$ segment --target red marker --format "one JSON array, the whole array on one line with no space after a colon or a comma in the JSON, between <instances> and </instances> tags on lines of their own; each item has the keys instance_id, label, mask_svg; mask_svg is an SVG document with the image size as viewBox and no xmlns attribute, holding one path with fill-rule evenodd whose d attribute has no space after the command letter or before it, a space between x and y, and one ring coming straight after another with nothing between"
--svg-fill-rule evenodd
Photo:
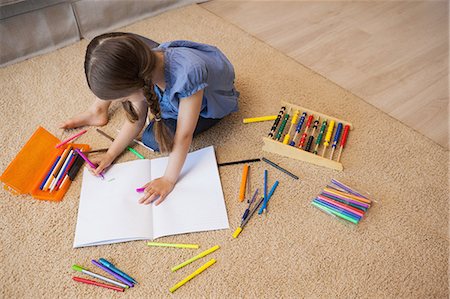
<instances>
[{"instance_id":1,"label":"red marker","mask_svg":"<svg viewBox=\"0 0 450 299\"><path fill-rule=\"evenodd\" d=\"M342 152L342 151L345 146L349 131L350 127L349 125L345 125L341 141L340 146L339 154L338 155L337 160L339 163Z\"/></svg>"},{"instance_id":2,"label":"red marker","mask_svg":"<svg viewBox=\"0 0 450 299\"><path fill-rule=\"evenodd\" d=\"M83 282L81 283L89 284L101 287L110 289L121 292L124 292L124 289L119 287L113 286L106 284L101 283L91 280L78 277L74 276L73 279L74 280L78 282Z\"/></svg>"}]
</instances>

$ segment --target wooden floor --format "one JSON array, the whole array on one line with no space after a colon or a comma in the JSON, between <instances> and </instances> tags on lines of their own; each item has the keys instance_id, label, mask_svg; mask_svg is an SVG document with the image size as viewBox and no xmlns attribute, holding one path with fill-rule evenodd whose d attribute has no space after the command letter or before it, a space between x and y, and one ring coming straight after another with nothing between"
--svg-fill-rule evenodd
<instances>
[{"instance_id":1,"label":"wooden floor","mask_svg":"<svg viewBox=\"0 0 450 299\"><path fill-rule=\"evenodd\" d=\"M299 62L354 93L366 101L428 137L445 148L449 149L448 140L448 104L449 100L448 75L449 34L448 29L448 1L414 2L381 1L367 2L346 2L262 1L213 1L200 4L204 8L232 23L295 59Z\"/></svg>"}]
</instances>

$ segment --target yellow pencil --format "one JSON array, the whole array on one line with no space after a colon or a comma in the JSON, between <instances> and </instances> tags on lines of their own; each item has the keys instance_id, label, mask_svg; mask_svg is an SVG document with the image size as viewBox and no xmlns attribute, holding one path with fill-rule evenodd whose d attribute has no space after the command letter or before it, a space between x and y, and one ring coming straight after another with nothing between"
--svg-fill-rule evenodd
<instances>
[{"instance_id":1,"label":"yellow pencil","mask_svg":"<svg viewBox=\"0 0 450 299\"><path fill-rule=\"evenodd\" d=\"M250 118L244 118L243 121L244 124L247 123L259 122L275 120L277 117L277 115L272 115L270 116L266 116Z\"/></svg>"},{"instance_id":2,"label":"yellow pencil","mask_svg":"<svg viewBox=\"0 0 450 299\"><path fill-rule=\"evenodd\" d=\"M171 271L174 272L187 265L209 254L219 249L220 248L217 244L216 246L212 247L209 249L204 251L190 259L178 265L171 268Z\"/></svg>"},{"instance_id":3,"label":"yellow pencil","mask_svg":"<svg viewBox=\"0 0 450 299\"><path fill-rule=\"evenodd\" d=\"M148 242L147 245L150 246L165 247L182 248L187 248L198 249L199 247L199 245L195 244L180 244L162 243L152 242Z\"/></svg>"},{"instance_id":4,"label":"yellow pencil","mask_svg":"<svg viewBox=\"0 0 450 299\"><path fill-rule=\"evenodd\" d=\"M217 261L214 259L212 259L206 263L199 268L191 274L181 281L179 282L171 288L169 289L171 293L172 293L189 281L204 271L209 267L215 263Z\"/></svg>"}]
</instances>

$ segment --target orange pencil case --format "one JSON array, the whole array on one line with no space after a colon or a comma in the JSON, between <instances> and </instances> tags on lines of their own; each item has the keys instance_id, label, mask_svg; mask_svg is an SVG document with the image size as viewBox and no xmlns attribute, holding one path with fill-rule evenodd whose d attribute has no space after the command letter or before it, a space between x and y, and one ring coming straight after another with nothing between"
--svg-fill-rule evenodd
<instances>
[{"instance_id":1,"label":"orange pencil case","mask_svg":"<svg viewBox=\"0 0 450 299\"><path fill-rule=\"evenodd\" d=\"M70 186L71 180L59 189L52 192L40 190L40 185L46 177L56 159L64 150L70 146L85 151L91 150L88 144L77 144L69 143L56 149L56 145L61 141L60 140L40 126L33 134L13 160L8 166L1 176L0 181L4 183L4 188L15 194L30 194L33 198L45 200L60 201Z\"/></svg>"}]
</instances>

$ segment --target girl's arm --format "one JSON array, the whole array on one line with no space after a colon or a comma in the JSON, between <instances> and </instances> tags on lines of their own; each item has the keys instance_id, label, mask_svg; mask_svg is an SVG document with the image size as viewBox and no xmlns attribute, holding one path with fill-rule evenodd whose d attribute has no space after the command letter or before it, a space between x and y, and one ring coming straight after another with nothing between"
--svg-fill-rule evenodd
<instances>
[{"instance_id":1,"label":"girl's arm","mask_svg":"<svg viewBox=\"0 0 450 299\"><path fill-rule=\"evenodd\" d=\"M160 204L173 189L183 166L192 141L193 135L199 118L203 96L203 90L202 90L189 97L180 100L176 132L174 138L174 143L172 151L169 155L169 161L164 176L154 180L145 185L145 194L139 201L138 203L149 204L158 198L154 205Z\"/></svg>"},{"instance_id":2,"label":"girl's arm","mask_svg":"<svg viewBox=\"0 0 450 299\"><path fill-rule=\"evenodd\" d=\"M98 160L93 160L94 163L98 164L98 166L95 170L91 171L97 176L115 160L127 147L131 142L141 131L145 123L147 115L148 107L145 101L142 100L138 101L131 101L132 104L138 116L138 120L133 123L128 120L126 120L117 136L114 141L111 145L106 153Z\"/></svg>"}]
</instances>

